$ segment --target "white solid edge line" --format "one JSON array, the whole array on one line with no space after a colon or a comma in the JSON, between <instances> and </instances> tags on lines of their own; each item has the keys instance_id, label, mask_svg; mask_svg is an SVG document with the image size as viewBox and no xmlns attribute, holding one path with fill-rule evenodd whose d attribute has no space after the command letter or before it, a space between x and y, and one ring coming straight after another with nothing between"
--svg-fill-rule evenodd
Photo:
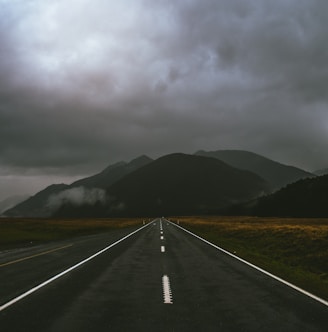
<instances>
[{"instance_id":1,"label":"white solid edge line","mask_svg":"<svg viewBox=\"0 0 328 332\"><path fill-rule=\"evenodd\" d=\"M226 254L257 270L282 283L307 296L321 303L326 306L328 306L328 301L325 300L299 287L273 274L247 261L218 246L193 233L190 231L178 225L171 222L169 222L173 225L179 228L197 238L201 240L209 245Z\"/></svg>"},{"instance_id":2,"label":"white solid edge line","mask_svg":"<svg viewBox=\"0 0 328 332\"><path fill-rule=\"evenodd\" d=\"M60 273L54 276L40 284L20 295L16 297L8 302L0 306L0 312L31 294L59 278L75 269L80 266L89 261L108 250L141 230L146 227L153 223L151 222L143 226L132 232L115 242L85 259L76 264Z\"/></svg>"}]
</instances>

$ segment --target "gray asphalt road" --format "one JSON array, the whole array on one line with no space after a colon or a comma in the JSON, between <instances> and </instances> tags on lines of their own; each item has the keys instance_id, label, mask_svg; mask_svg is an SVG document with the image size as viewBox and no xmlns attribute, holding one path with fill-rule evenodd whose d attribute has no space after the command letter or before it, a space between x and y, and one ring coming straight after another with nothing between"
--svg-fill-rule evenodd
<instances>
[{"instance_id":1,"label":"gray asphalt road","mask_svg":"<svg viewBox=\"0 0 328 332\"><path fill-rule=\"evenodd\" d=\"M65 241L27 250L12 251L0 254L0 306L106 247L107 250L38 290L0 311L0 328L2 332L9 331L148 331L327 331L328 323L328 307L294 290L272 278L221 252L164 220L156 219L155 221L114 246L107 248L113 243L128 234L127 230L82 238L69 242Z\"/></svg>"}]
</instances>

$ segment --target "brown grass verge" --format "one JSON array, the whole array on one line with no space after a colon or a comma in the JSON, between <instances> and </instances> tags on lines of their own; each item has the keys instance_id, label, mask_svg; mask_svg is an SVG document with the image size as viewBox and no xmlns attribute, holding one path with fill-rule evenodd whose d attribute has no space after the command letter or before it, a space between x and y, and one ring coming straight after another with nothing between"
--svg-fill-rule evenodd
<instances>
[{"instance_id":1,"label":"brown grass verge","mask_svg":"<svg viewBox=\"0 0 328 332\"><path fill-rule=\"evenodd\" d=\"M110 231L114 229L131 227L141 225L143 224L143 220L134 218L106 219L31 219L19 218L15 219L7 218L2 218L0 221L0 250L21 246L33 243L33 244L42 242L58 240L76 236L92 234Z\"/></svg>"},{"instance_id":2,"label":"brown grass verge","mask_svg":"<svg viewBox=\"0 0 328 332\"><path fill-rule=\"evenodd\" d=\"M328 219L269 218L245 217L228 217L207 216L203 217L178 217L172 218L173 222L179 220L180 225L233 253L309 291L323 298L328 299Z\"/></svg>"}]
</instances>

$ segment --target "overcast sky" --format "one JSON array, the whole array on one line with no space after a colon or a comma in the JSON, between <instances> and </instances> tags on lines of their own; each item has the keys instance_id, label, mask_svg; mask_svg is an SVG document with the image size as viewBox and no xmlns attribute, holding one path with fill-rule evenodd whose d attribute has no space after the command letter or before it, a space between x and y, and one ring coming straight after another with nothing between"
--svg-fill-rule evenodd
<instances>
[{"instance_id":1,"label":"overcast sky","mask_svg":"<svg viewBox=\"0 0 328 332\"><path fill-rule=\"evenodd\" d=\"M328 1L304 0L178 0L0 0L0 199L16 193L32 193L53 182L70 182L77 178L98 172L109 164L122 160L128 161L142 154L155 158L173 152L193 153L198 150L241 149L252 151L278 161L310 170L328 167L328 42Z\"/></svg>"}]
</instances>

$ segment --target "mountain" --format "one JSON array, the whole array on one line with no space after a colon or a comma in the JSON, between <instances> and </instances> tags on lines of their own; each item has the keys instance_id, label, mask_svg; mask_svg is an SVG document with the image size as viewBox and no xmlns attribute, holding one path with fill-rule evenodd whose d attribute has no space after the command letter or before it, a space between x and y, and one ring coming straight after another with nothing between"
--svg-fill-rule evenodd
<instances>
[{"instance_id":1,"label":"mountain","mask_svg":"<svg viewBox=\"0 0 328 332\"><path fill-rule=\"evenodd\" d=\"M317 170L313 172L314 174L319 176L328 174L328 168L323 169Z\"/></svg>"},{"instance_id":2,"label":"mountain","mask_svg":"<svg viewBox=\"0 0 328 332\"><path fill-rule=\"evenodd\" d=\"M76 181L69 186L72 187L78 187L82 186L88 188L106 188L126 175L148 164L154 160L144 155L143 155L127 163L122 161L115 164L109 166L101 172L95 175L85 178Z\"/></svg>"},{"instance_id":3,"label":"mountain","mask_svg":"<svg viewBox=\"0 0 328 332\"><path fill-rule=\"evenodd\" d=\"M105 216L119 215L124 216L139 216L183 214L203 214L214 213L221 208L234 203L251 199L268 192L268 184L256 174L247 171L234 168L219 160L212 158L177 153L162 157L124 177L107 188L107 203L101 207L99 203L94 207L90 206L76 207L71 204L64 205L55 216L90 216L96 213ZM98 212L102 209L102 213Z\"/></svg>"},{"instance_id":4,"label":"mountain","mask_svg":"<svg viewBox=\"0 0 328 332\"><path fill-rule=\"evenodd\" d=\"M279 189L290 183L292 183L303 178L314 177L315 175L293 166L288 166L274 161L254 153L240 150L221 150L208 152L202 150L195 153L195 155L211 157L218 159L234 167L254 172L264 179L270 184L272 191Z\"/></svg>"},{"instance_id":5,"label":"mountain","mask_svg":"<svg viewBox=\"0 0 328 332\"><path fill-rule=\"evenodd\" d=\"M1 214L1 213L24 201L25 200L30 196L28 195L14 195L16 196L11 196L1 201L0 202L0 216Z\"/></svg>"},{"instance_id":6,"label":"mountain","mask_svg":"<svg viewBox=\"0 0 328 332\"><path fill-rule=\"evenodd\" d=\"M324 175L315 178L311 178L300 180L295 183L289 185L273 194L260 198L252 209L252 213L257 215L264 216L298 217L328 217L328 175Z\"/></svg>"},{"instance_id":7,"label":"mountain","mask_svg":"<svg viewBox=\"0 0 328 332\"><path fill-rule=\"evenodd\" d=\"M128 163L124 162L119 162L109 166L101 172L92 176L75 181L71 185L61 184L57 184L51 185L23 202L4 212L4 215L10 217L49 217L54 213L54 209L57 209L63 202L72 201L81 205L86 202L89 203L101 198L103 194L99 189L103 189L109 186L126 175L151 162L153 160L146 156L141 156Z\"/></svg>"},{"instance_id":8,"label":"mountain","mask_svg":"<svg viewBox=\"0 0 328 332\"><path fill-rule=\"evenodd\" d=\"M50 216L52 212L47 205L48 198L52 195L56 194L70 187L65 184L53 184L22 202L10 209L6 211L2 214L8 217L35 217L39 218Z\"/></svg>"}]
</instances>

